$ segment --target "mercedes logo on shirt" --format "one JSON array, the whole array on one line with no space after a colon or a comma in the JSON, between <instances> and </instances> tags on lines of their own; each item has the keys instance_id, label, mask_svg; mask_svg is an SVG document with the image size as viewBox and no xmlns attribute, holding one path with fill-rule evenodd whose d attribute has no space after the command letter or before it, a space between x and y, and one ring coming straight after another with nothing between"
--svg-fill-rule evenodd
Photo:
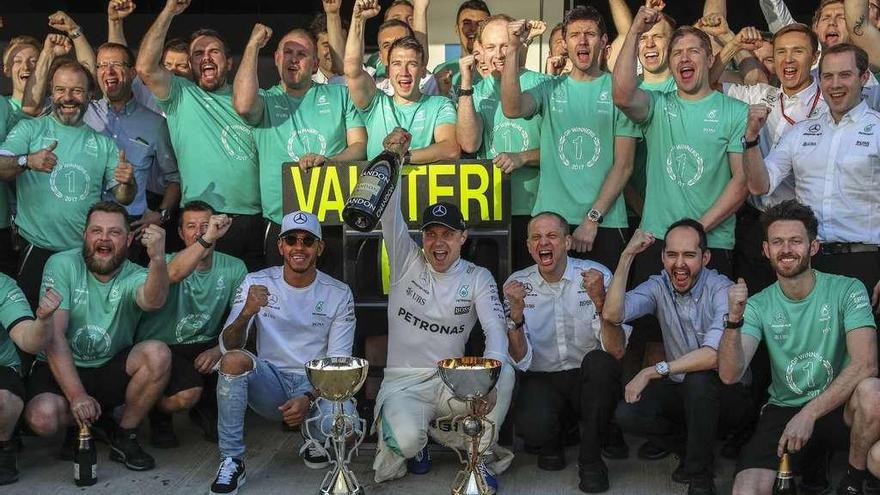
<instances>
[{"instance_id":1,"label":"mercedes logo on shirt","mask_svg":"<svg viewBox=\"0 0 880 495\"><path fill-rule=\"evenodd\" d=\"M298 213L293 217L293 221L298 224L303 224L307 222L307 218L305 214L303 213Z\"/></svg>"},{"instance_id":2,"label":"mercedes logo on shirt","mask_svg":"<svg viewBox=\"0 0 880 495\"><path fill-rule=\"evenodd\" d=\"M436 216L445 216L447 213L447 208L442 205L436 205L432 210L432 214Z\"/></svg>"}]
</instances>

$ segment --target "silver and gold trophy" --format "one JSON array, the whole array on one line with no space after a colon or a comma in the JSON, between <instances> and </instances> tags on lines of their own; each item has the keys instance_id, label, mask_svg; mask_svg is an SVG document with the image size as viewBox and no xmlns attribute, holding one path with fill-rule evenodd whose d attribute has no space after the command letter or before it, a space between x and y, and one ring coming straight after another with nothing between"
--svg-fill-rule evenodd
<instances>
[{"instance_id":1,"label":"silver and gold trophy","mask_svg":"<svg viewBox=\"0 0 880 495\"><path fill-rule=\"evenodd\" d=\"M448 401L449 408L453 411L452 400L465 402L468 413L438 419L438 422L448 419L465 438L469 449L464 455L458 449L454 449L465 466L457 475L452 487L452 495L489 495L491 491L487 484L485 477L478 467L481 457L488 448L480 449L481 438L489 425L490 439L495 437L496 424L486 417L488 402L486 398L494 388L501 372L502 364L499 360L479 357L462 357L442 360L438 364L439 373L443 381L453 394Z\"/></svg>"},{"instance_id":2,"label":"silver and gold trophy","mask_svg":"<svg viewBox=\"0 0 880 495\"><path fill-rule=\"evenodd\" d=\"M365 493L349 467L352 455L363 441L365 432L365 422L355 414L348 414L344 411L343 402L351 398L359 391L367 376L369 365L365 359L353 357L328 357L309 361L305 366L307 377L319 396L319 400L327 400L332 402L332 422L328 429L321 414L304 421L304 431L308 442L320 443L313 432L319 431L326 440L324 447L328 448L327 443L332 444L334 456L331 456L332 467L325 476L319 492L320 495L361 495ZM354 445L348 450L346 444L349 437L354 438Z\"/></svg>"}]
</instances>

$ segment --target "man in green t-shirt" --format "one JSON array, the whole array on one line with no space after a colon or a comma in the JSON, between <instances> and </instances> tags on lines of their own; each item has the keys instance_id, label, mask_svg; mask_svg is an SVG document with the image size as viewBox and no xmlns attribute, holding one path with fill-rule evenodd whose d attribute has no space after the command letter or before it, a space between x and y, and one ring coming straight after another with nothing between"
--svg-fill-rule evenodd
<instances>
[{"instance_id":1,"label":"man in green t-shirt","mask_svg":"<svg viewBox=\"0 0 880 495\"><path fill-rule=\"evenodd\" d=\"M255 24L234 81L233 104L239 115L252 127L260 163L260 187L263 216L269 224L264 241L264 262L267 267L283 264L276 246L281 227L282 211L281 179L285 162L298 162L300 169L305 171L329 161L348 163L366 158L367 134L362 120L351 101L346 86L334 84L315 84L311 78L318 65L316 41L308 31L295 29L285 34L279 42L274 57L283 92L279 94L269 94L259 89L257 63L259 50L266 45L272 35L272 30L261 24Z\"/></svg>"},{"instance_id":2,"label":"man in green t-shirt","mask_svg":"<svg viewBox=\"0 0 880 495\"><path fill-rule=\"evenodd\" d=\"M177 253L166 255L170 282L169 293L165 305L158 311L146 314L137 327L135 341L158 340L167 344L172 353L171 376L163 397L150 414L151 444L160 448L176 447L179 443L173 429L171 411L189 410L190 418L202 428L206 440L216 442L216 374L212 373L221 356L217 341L223 316L231 303L236 290L247 273L245 265L240 259L215 251L213 246L226 234L233 220L225 215L217 215L209 204L193 200L182 207L178 232L186 248Z\"/></svg>"},{"instance_id":3,"label":"man in green t-shirt","mask_svg":"<svg viewBox=\"0 0 880 495\"><path fill-rule=\"evenodd\" d=\"M377 0L356 0L345 53L344 68L351 100L360 113L368 130L367 158L372 159L383 150L382 142L395 128L400 127L412 134L411 154L408 158L409 163L421 164L444 160L457 160L460 153L455 127L456 117L455 110L450 100L444 96L424 96L419 88L419 82L425 71L424 63L425 49L414 37L405 37L397 40L390 46L388 54L389 63L388 76L395 93L390 96L377 89L374 81L364 69L362 63L364 44L363 38L366 21L379 13L380 8Z\"/></svg>"},{"instance_id":4,"label":"man in green t-shirt","mask_svg":"<svg viewBox=\"0 0 880 495\"><path fill-rule=\"evenodd\" d=\"M10 131L0 149L0 166L0 180L15 181L18 207L15 223L24 242L19 268L18 281L33 308L39 299L39 283L45 261L54 253L76 247L85 223L85 215L90 206L101 199L105 191L112 191L114 197L120 204L130 204L137 190L133 167L118 150L112 139L93 130L82 122L92 90L91 77L87 68L74 61L64 61L57 65L51 78L52 90L52 113L38 118L22 120Z\"/></svg>"},{"instance_id":5,"label":"man in green t-shirt","mask_svg":"<svg viewBox=\"0 0 880 495\"><path fill-rule=\"evenodd\" d=\"M537 114L542 116L540 155L540 182L533 212L554 211L567 220L572 231L573 256L590 258L606 266L616 266L627 239L627 218L621 191L631 172L636 138L642 134L612 103L612 77L600 67L607 44L607 34L603 17L594 7L580 7L568 11L563 22L563 32L573 67L570 74L546 80L526 92L521 88L519 59L523 42L528 36L531 26L522 20L509 23L507 53L501 79L501 98L504 115L509 118L527 118Z\"/></svg>"},{"instance_id":6,"label":"man in green t-shirt","mask_svg":"<svg viewBox=\"0 0 880 495\"><path fill-rule=\"evenodd\" d=\"M265 227L261 213L257 152L252 131L236 112L232 104L232 86L228 83L232 67L231 51L219 32L203 28L192 34L189 46L190 60L194 81L174 75L162 66L161 60L164 41L173 19L187 8L191 0L167 0L165 6L142 40L136 66L139 76L155 97L159 106L165 113L180 173L183 203L198 199L210 204L216 211L236 216L236 221L231 230L217 247L219 251L241 258L251 270L262 265L263 244L256 232L262 232Z\"/></svg>"},{"instance_id":7,"label":"man in green t-shirt","mask_svg":"<svg viewBox=\"0 0 880 495\"><path fill-rule=\"evenodd\" d=\"M539 147L541 133L542 117L539 113L527 118L510 119L504 116L501 106L500 84L501 74L505 63L508 40L507 25L514 20L507 15L499 14L486 19L477 35L482 48L480 60L476 60L474 55L467 55L460 59L460 85L458 107L457 139L464 153L476 153L477 158L490 160L505 173L511 175L511 234L512 267L516 270L524 268L533 262L526 248L526 233L538 189L540 152ZM519 77L521 87L527 92L548 78L544 75L521 68ZM486 63L492 70L490 77L483 79L478 77L475 64Z\"/></svg>"},{"instance_id":8,"label":"man in green t-shirt","mask_svg":"<svg viewBox=\"0 0 880 495\"><path fill-rule=\"evenodd\" d=\"M474 44L479 38L480 24L492 15L484 0L466 0L460 4L457 11L455 31L459 38L461 51L460 57L465 57L474 54ZM433 72L438 82L441 95L448 95L451 88L461 85L461 76L459 62L459 58L454 58L446 61L434 67ZM481 78L479 74L472 74L472 81L478 82ZM448 81L445 86L439 81Z\"/></svg>"},{"instance_id":9,"label":"man in green t-shirt","mask_svg":"<svg viewBox=\"0 0 880 495\"><path fill-rule=\"evenodd\" d=\"M41 299L36 312L37 318L35 319L24 295L13 279L0 273L0 486L18 481L18 473L16 461L17 447L12 435L24 405L25 390L20 371L21 365L16 348L28 353L35 354L42 351L50 337L54 323L53 316L61 301L61 297L54 289L47 290Z\"/></svg>"},{"instance_id":10,"label":"man in green t-shirt","mask_svg":"<svg viewBox=\"0 0 880 495\"><path fill-rule=\"evenodd\" d=\"M728 289L729 311L718 352L718 373L727 384L739 382L762 340L767 346L772 377L768 403L763 409L753 437L740 453L733 494L770 494L780 457L786 452L793 454L796 467L798 457L838 450L849 450L849 470L838 485L837 493L860 494L867 476L865 469L868 450L880 437L880 382L877 378L877 344L876 329L867 290L857 279L811 270L811 259L821 248L817 239L818 221L810 207L789 199L766 210L761 218L764 234L763 250L777 276L777 282L750 298L744 280Z\"/></svg>"},{"instance_id":11,"label":"man in green t-shirt","mask_svg":"<svg viewBox=\"0 0 880 495\"><path fill-rule=\"evenodd\" d=\"M127 247L132 239L124 208L116 203L100 202L92 206L87 214L81 247L53 255L46 264L41 292L52 288L62 296L62 302L54 317L53 334L44 354L37 357L30 374L25 417L32 431L41 436L51 436L63 427L68 427L62 457L72 458L77 428L71 426L71 418L81 425L91 425L104 414L106 425L115 406L124 405L119 423L110 428L111 460L123 463L131 470L149 470L155 466L154 459L140 448L137 438L138 425L160 397L168 381L171 358L167 345L157 340L134 343L135 329L144 312L159 310L166 301L169 282L164 250L164 230L155 224L145 227L141 238L150 260L148 270L127 260Z\"/></svg>"},{"instance_id":12,"label":"man in green t-shirt","mask_svg":"<svg viewBox=\"0 0 880 495\"><path fill-rule=\"evenodd\" d=\"M670 36L666 59L676 83L676 91L646 90L636 72L639 38L663 20L661 11L642 6L636 15L615 65L613 91L615 105L642 128L647 146L646 175L646 193L641 228L659 238L673 222L685 217L697 219L705 228L712 257L709 266L728 276L732 274L731 259L734 242L735 213L748 195L742 164L743 138L748 110L748 105L713 90L709 80L714 57L709 36L692 26L684 26L675 30ZM664 243L658 242L634 261L634 282L639 283L657 271Z\"/></svg>"}]
</instances>

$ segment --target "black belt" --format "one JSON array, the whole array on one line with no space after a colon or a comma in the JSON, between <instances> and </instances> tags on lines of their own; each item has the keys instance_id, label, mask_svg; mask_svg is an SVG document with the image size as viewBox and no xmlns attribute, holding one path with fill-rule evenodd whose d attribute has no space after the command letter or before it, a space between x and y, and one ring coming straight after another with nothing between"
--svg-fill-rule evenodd
<instances>
[{"instance_id":1,"label":"black belt","mask_svg":"<svg viewBox=\"0 0 880 495\"><path fill-rule=\"evenodd\" d=\"M859 253L880 252L880 245L867 244L863 243L823 243L821 246L821 253L827 255L842 254Z\"/></svg>"}]
</instances>

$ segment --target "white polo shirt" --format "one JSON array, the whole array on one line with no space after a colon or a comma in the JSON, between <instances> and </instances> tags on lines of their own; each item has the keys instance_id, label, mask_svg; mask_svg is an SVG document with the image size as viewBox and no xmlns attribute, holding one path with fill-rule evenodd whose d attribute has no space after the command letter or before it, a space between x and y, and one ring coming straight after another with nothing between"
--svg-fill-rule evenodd
<instances>
[{"instance_id":1,"label":"white polo shirt","mask_svg":"<svg viewBox=\"0 0 880 495\"><path fill-rule=\"evenodd\" d=\"M824 242L857 242L880 245L880 112L869 109L866 102L862 101L842 118L838 124L834 122L829 112L797 124L785 135L765 159L765 164L769 173L771 193L789 176L794 176L796 198L813 209L819 221L818 237Z\"/></svg>"},{"instance_id":2,"label":"white polo shirt","mask_svg":"<svg viewBox=\"0 0 880 495\"><path fill-rule=\"evenodd\" d=\"M262 285L267 287L269 292L268 304L249 320L247 328L256 325L256 339L257 355L286 372L304 374L304 363L314 359L332 356L351 356L355 327L355 312L352 293L348 285L318 270L316 278L309 286L301 288L292 287L284 280L282 266L275 266L247 275L236 293L225 328L229 326L239 315L245 304L250 285ZM222 352L226 352L221 333L220 344Z\"/></svg>"},{"instance_id":3,"label":"white polo shirt","mask_svg":"<svg viewBox=\"0 0 880 495\"><path fill-rule=\"evenodd\" d=\"M583 285L582 273L592 268L602 272L606 289L610 286L612 274L605 266L593 261L567 257L565 273L558 282L550 283L542 277L536 265L513 273L504 284L516 279L524 285L526 290L524 316L524 327L529 345L529 350L524 361L528 371L555 372L580 368L584 356L591 351L604 348L601 338L601 317ZM627 341L632 330L630 325L623 325Z\"/></svg>"}]
</instances>

